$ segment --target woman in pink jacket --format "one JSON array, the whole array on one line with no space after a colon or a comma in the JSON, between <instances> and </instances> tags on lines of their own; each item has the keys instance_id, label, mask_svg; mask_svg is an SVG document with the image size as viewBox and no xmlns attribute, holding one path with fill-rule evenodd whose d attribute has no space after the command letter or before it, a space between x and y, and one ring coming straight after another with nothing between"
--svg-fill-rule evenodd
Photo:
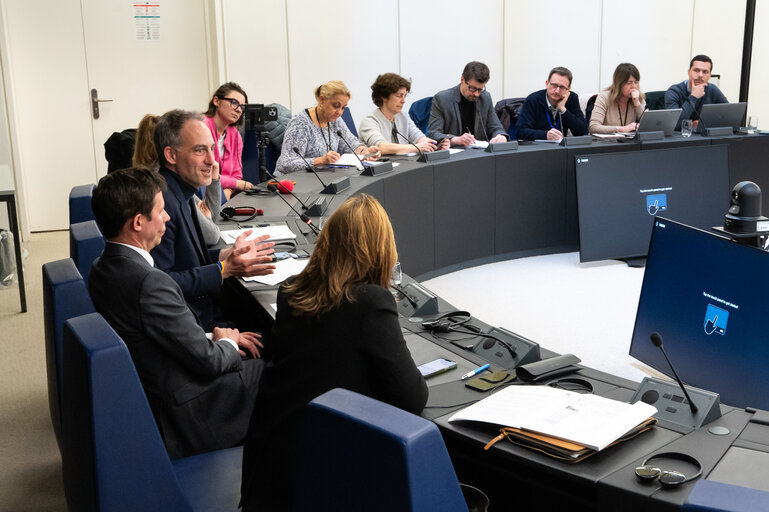
<instances>
[{"instance_id":1,"label":"woman in pink jacket","mask_svg":"<svg viewBox=\"0 0 769 512\"><path fill-rule=\"evenodd\" d=\"M206 123L211 131L216 145L214 152L216 160L219 164L221 176L221 185L227 199L239 191L243 191L252 188L253 184L242 179L242 153L243 141L237 127L243 123L245 106L248 100L245 92L236 82L229 82L220 86L215 92L205 113Z\"/></svg>"}]
</instances>

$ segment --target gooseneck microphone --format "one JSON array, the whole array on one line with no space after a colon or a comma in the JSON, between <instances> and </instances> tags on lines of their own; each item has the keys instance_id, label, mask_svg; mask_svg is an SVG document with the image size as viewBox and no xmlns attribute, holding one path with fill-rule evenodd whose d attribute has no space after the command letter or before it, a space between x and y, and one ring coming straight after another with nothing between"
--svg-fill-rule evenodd
<instances>
[{"instance_id":1,"label":"gooseneck microphone","mask_svg":"<svg viewBox=\"0 0 769 512\"><path fill-rule=\"evenodd\" d=\"M396 126L394 122L393 124L393 132L397 135L403 137L410 145L414 146L419 154L422 155L422 150L415 144L410 142L407 137L402 134L398 131Z\"/></svg>"},{"instance_id":2,"label":"gooseneck microphone","mask_svg":"<svg viewBox=\"0 0 769 512\"><path fill-rule=\"evenodd\" d=\"M683 383L675 370L664 349L661 334L654 332L650 335L650 339L653 345L659 348L662 352L667 362L671 369L676 380L683 392L683 393L689 403L692 414L696 414L698 410L685 388Z\"/></svg>"},{"instance_id":3,"label":"gooseneck microphone","mask_svg":"<svg viewBox=\"0 0 769 512\"><path fill-rule=\"evenodd\" d=\"M307 214L299 212L296 208L292 205L279 193L276 195L281 198L297 215L300 219L310 227L314 234L318 235L320 231L313 225L311 219ZM273 185L268 185L267 189L274 192L278 192L277 186Z\"/></svg>"},{"instance_id":4,"label":"gooseneck microphone","mask_svg":"<svg viewBox=\"0 0 769 512\"><path fill-rule=\"evenodd\" d=\"M302 208L308 216L313 216L317 217L323 215L325 198L321 197L311 206L309 206L290 190L284 187L285 190L302 205ZM265 174L274 180L279 182L278 178L265 167L260 167L260 172Z\"/></svg>"},{"instance_id":5,"label":"gooseneck microphone","mask_svg":"<svg viewBox=\"0 0 769 512\"><path fill-rule=\"evenodd\" d=\"M363 170L365 167L363 163L363 162L359 156L346 140L343 136L341 130L337 130L336 133L338 136L351 151L358 161L359 161L360 165L360 169Z\"/></svg>"},{"instance_id":6,"label":"gooseneck microphone","mask_svg":"<svg viewBox=\"0 0 769 512\"><path fill-rule=\"evenodd\" d=\"M307 166L305 171L313 173L323 186L324 190L327 186L320 177L315 169L315 166L308 161L301 153L297 147L293 147L292 150L304 161Z\"/></svg>"},{"instance_id":7,"label":"gooseneck microphone","mask_svg":"<svg viewBox=\"0 0 769 512\"><path fill-rule=\"evenodd\" d=\"M291 149L307 164L306 170L314 174L324 188L321 193L328 194L337 194L342 191L347 189L350 185L349 177L340 178L327 185L320 177L315 168L300 152L296 146Z\"/></svg>"}]
</instances>

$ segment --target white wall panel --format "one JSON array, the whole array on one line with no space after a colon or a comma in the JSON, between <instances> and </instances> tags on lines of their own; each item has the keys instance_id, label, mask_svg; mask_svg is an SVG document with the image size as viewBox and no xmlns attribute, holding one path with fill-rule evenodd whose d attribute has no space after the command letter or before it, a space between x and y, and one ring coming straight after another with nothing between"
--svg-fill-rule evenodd
<instances>
[{"instance_id":1,"label":"white wall panel","mask_svg":"<svg viewBox=\"0 0 769 512\"><path fill-rule=\"evenodd\" d=\"M224 53L226 81L234 81L240 84L248 94L250 103L279 103L290 108L288 44L286 26L286 7L285 0L263 0L256 2L249 0L222 0L222 11L224 42Z\"/></svg>"},{"instance_id":2,"label":"white wall panel","mask_svg":"<svg viewBox=\"0 0 769 512\"><path fill-rule=\"evenodd\" d=\"M459 84L464 66L471 61L483 61L490 69L490 78L487 88L495 102L503 98L503 0L477 0L473 2L462 0L447 0L436 2L400 0L400 11L401 75L413 79L411 94L404 109L408 109L411 102Z\"/></svg>"},{"instance_id":3,"label":"white wall panel","mask_svg":"<svg viewBox=\"0 0 769 512\"><path fill-rule=\"evenodd\" d=\"M671 85L685 79L691 54L691 39L693 8L693 0L644 0L633 3L632 7L626 2L608 0L603 2L603 16L602 27L600 89L610 86L615 67L622 62L631 62L637 66L641 75L641 87L643 91L665 90Z\"/></svg>"},{"instance_id":4,"label":"white wall panel","mask_svg":"<svg viewBox=\"0 0 769 512\"><path fill-rule=\"evenodd\" d=\"M342 80L351 91L352 96L349 107L357 124L373 107L370 96L370 86L378 74L390 71L398 72L398 24L396 0L383 0L376 2L362 2L354 0L338 0L334 2L320 2L312 0L292 0L287 3L287 17L290 60L290 74L291 108L294 113L316 104L313 91L321 84L330 80Z\"/></svg>"},{"instance_id":5,"label":"white wall panel","mask_svg":"<svg viewBox=\"0 0 769 512\"><path fill-rule=\"evenodd\" d=\"M765 0L758 0L755 15L755 34L754 34L748 107L748 115L757 115L759 119L759 128L763 130L769 130L769 99L766 93L766 85L769 81L769 42L769 31L761 29L769 26L769 2ZM735 94L734 100L738 99ZM768 191L763 191L765 195ZM763 212L765 216L768 212Z\"/></svg>"},{"instance_id":6,"label":"white wall panel","mask_svg":"<svg viewBox=\"0 0 769 512\"><path fill-rule=\"evenodd\" d=\"M727 4L720 0L695 0L691 56L699 54L707 54L714 62L713 73L721 75L719 87L731 102L737 102L739 95L746 6L746 1L731 2ZM759 37L764 31L761 25L757 23L755 32ZM759 0L758 5L767 3ZM688 67L688 60L684 66Z\"/></svg>"},{"instance_id":7,"label":"white wall panel","mask_svg":"<svg viewBox=\"0 0 769 512\"><path fill-rule=\"evenodd\" d=\"M578 93L583 104L596 91L598 84L600 45L601 0L553 0L546 2L535 0L507 0L505 10L505 97L525 96L544 87L551 68L562 65L572 71L574 77L572 90Z\"/></svg>"}]
</instances>

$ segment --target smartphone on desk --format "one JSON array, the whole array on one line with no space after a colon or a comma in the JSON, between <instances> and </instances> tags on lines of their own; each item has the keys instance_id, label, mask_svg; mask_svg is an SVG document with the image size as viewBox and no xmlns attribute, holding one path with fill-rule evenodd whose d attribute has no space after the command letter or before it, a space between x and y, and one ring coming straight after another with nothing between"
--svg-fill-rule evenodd
<instances>
[{"instance_id":1,"label":"smartphone on desk","mask_svg":"<svg viewBox=\"0 0 769 512\"><path fill-rule=\"evenodd\" d=\"M429 378L448 371L457 367L457 362L440 358L435 360L418 366L419 370L425 379Z\"/></svg>"}]
</instances>

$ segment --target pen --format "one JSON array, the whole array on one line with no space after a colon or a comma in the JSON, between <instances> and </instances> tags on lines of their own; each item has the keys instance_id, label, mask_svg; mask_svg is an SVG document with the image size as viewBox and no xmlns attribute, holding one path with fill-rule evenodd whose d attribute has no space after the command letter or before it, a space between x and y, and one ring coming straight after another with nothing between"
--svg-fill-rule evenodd
<instances>
[{"instance_id":1,"label":"pen","mask_svg":"<svg viewBox=\"0 0 769 512\"><path fill-rule=\"evenodd\" d=\"M490 367L490 364L486 364L476 369L465 374L461 377L461 380L465 380L470 378L486 370Z\"/></svg>"}]
</instances>

